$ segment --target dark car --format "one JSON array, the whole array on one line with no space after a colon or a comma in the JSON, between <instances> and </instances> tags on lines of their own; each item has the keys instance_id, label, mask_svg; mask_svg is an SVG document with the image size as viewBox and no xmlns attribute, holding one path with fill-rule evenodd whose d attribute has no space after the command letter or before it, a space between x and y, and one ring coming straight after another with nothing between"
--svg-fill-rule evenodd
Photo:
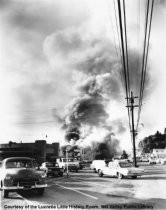
<instances>
[{"instance_id":1,"label":"dark car","mask_svg":"<svg viewBox=\"0 0 166 210\"><path fill-rule=\"evenodd\" d=\"M55 162L43 162L40 168L42 170L47 174L47 176L51 175L53 176L57 175L59 176L63 176L64 169L59 167L59 164Z\"/></svg>"},{"instance_id":2,"label":"dark car","mask_svg":"<svg viewBox=\"0 0 166 210\"><path fill-rule=\"evenodd\" d=\"M12 158L7 158L2 161L0 169L0 187L3 192L4 197L8 197L9 192L12 191L27 190L31 190L33 189L37 191L39 195L43 195L45 187L47 187L47 185L45 182L46 174L42 171L39 170L36 166L36 164L33 159L26 157L10 157Z\"/></svg>"}]
</instances>

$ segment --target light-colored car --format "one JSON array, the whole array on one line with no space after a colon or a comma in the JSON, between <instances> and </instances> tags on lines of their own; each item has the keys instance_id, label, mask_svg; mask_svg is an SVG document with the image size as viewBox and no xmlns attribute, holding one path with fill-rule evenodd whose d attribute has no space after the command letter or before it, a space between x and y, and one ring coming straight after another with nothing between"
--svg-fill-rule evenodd
<instances>
[{"instance_id":1,"label":"light-colored car","mask_svg":"<svg viewBox=\"0 0 166 210\"><path fill-rule=\"evenodd\" d=\"M116 161L109 162L108 166L106 166L102 168L98 171L99 176L102 177L103 175L107 175L115 177L119 177L117 178L121 179L125 177L128 177L137 178L137 176L140 176L144 174L144 170L142 169L137 168L132 165L132 164L125 160L114 160Z\"/></svg>"},{"instance_id":2,"label":"light-colored car","mask_svg":"<svg viewBox=\"0 0 166 210\"><path fill-rule=\"evenodd\" d=\"M149 165L154 164L158 163L157 162L157 159L153 157L150 157L148 160Z\"/></svg>"},{"instance_id":3,"label":"light-colored car","mask_svg":"<svg viewBox=\"0 0 166 210\"><path fill-rule=\"evenodd\" d=\"M149 162L148 157L146 157L142 156L141 158L141 162L148 162L148 160Z\"/></svg>"},{"instance_id":4,"label":"light-colored car","mask_svg":"<svg viewBox=\"0 0 166 210\"><path fill-rule=\"evenodd\" d=\"M47 185L45 182L46 174L42 171L39 170L36 166L36 164L33 159L26 157L10 157L12 158L7 158L3 160L0 168L0 187L2 191L3 189L3 196L7 198L10 191L28 190L35 189L41 196L44 192L44 190Z\"/></svg>"},{"instance_id":5,"label":"light-colored car","mask_svg":"<svg viewBox=\"0 0 166 210\"><path fill-rule=\"evenodd\" d=\"M160 160L160 164L162 165L166 165L166 157L164 160L164 158Z\"/></svg>"},{"instance_id":6,"label":"light-colored car","mask_svg":"<svg viewBox=\"0 0 166 210\"><path fill-rule=\"evenodd\" d=\"M90 169L94 171L94 172L98 172L99 170L107 165L105 161L106 160L93 160L90 166Z\"/></svg>"},{"instance_id":7,"label":"light-colored car","mask_svg":"<svg viewBox=\"0 0 166 210\"><path fill-rule=\"evenodd\" d=\"M47 176L51 175L53 176L57 175L59 176L63 176L64 169L59 167L59 164L55 162L43 162L41 166L40 165L40 169L44 171L47 175Z\"/></svg>"},{"instance_id":8,"label":"light-colored car","mask_svg":"<svg viewBox=\"0 0 166 210\"><path fill-rule=\"evenodd\" d=\"M162 158L156 158L156 164L158 164L165 165L166 163L166 159Z\"/></svg>"},{"instance_id":9,"label":"light-colored car","mask_svg":"<svg viewBox=\"0 0 166 210\"><path fill-rule=\"evenodd\" d=\"M78 161L74 158L59 158L58 157L57 162L59 165L59 167L63 168L65 172L67 169L68 166L68 170L73 171L79 172L78 171L80 168L79 161Z\"/></svg>"}]
</instances>

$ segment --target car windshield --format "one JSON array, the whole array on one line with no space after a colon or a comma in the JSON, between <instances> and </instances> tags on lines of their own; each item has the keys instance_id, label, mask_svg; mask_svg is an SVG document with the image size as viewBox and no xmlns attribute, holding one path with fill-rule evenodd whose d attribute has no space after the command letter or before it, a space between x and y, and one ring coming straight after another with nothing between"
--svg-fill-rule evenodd
<instances>
[{"instance_id":1,"label":"car windshield","mask_svg":"<svg viewBox=\"0 0 166 210\"><path fill-rule=\"evenodd\" d=\"M122 162L118 164L120 165L120 167L124 168L128 167L132 167L133 165L130 163L126 162Z\"/></svg>"},{"instance_id":2,"label":"car windshield","mask_svg":"<svg viewBox=\"0 0 166 210\"><path fill-rule=\"evenodd\" d=\"M6 168L34 168L35 166L31 160L9 160L6 164Z\"/></svg>"},{"instance_id":3,"label":"car windshield","mask_svg":"<svg viewBox=\"0 0 166 210\"><path fill-rule=\"evenodd\" d=\"M58 167L58 163L52 162L50 162L45 164L47 165L45 166L50 167Z\"/></svg>"}]
</instances>

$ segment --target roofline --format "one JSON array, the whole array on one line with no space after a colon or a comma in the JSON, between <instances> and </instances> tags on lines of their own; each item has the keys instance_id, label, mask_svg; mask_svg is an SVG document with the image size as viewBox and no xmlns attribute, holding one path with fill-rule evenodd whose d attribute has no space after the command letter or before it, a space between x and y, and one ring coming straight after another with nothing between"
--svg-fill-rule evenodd
<instances>
[{"instance_id":1,"label":"roofline","mask_svg":"<svg viewBox=\"0 0 166 210\"><path fill-rule=\"evenodd\" d=\"M11 157L9 158L5 158L3 161L13 160L18 159L29 160L33 160L33 158L27 157Z\"/></svg>"}]
</instances>

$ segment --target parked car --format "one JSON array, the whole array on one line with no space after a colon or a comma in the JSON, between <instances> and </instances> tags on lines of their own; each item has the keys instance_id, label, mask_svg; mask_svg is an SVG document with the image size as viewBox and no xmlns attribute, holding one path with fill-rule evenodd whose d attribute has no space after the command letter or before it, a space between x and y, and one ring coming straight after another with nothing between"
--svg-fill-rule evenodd
<instances>
[{"instance_id":1,"label":"parked car","mask_svg":"<svg viewBox=\"0 0 166 210\"><path fill-rule=\"evenodd\" d=\"M71 158L59 158L58 157L57 162L62 169L63 167L64 171L66 171L68 166L68 170L73 171L79 172L78 171L80 167L79 165L79 161L75 160L77 159Z\"/></svg>"},{"instance_id":2,"label":"parked car","mask_svg":"<svg viewBox=\"0 0 166 210\"><path fill-rule=\"evenodd\" d=\"M101 168L107 165L107 164L105 160L93 160L90 166L90 169L94 171L94 172L98 172Z\"/></svg>"},{"instance_id":3,"label":"parked car","mask_svg":"<svg viewBox=\"0 0 166 210\"><path fill-rule=\"evenodd\" d=\"M161 159L160 164L162 165L166 165L166 158L164 159L165 158Z\"/></svg>"},{"instance_id":4,"label":"parked car","mask_svg":"<svg viewBox=\"0 0 166 210\"><path fill-rule=\"evenodd\" d=\"M44 189L48 186L45 182L46 174L42 171L39 170L36 166L35 160L27 157L10 157L12 158L7 158L3 160L0 168L0 187L2 191L3 189L3 196L7 198L10 191L29 190L33 189L36 190L41 196L44 192Z\"/></svg>"},{"instance_id":5,"label":"parked car","mask_svg":"<svg viewBox=\"0 0 166 210\"><path fill-rule=\"evenodd\" d=\"M43 162L41 166L40 165L40 169L44 171L47 175L48 178L49 175L53 176L57 175L59 176L63 176L64 169L60 167L59 168L59 164L55 162Z\"/></svg>"},{"instance_id":6,"label":"parked car","mask_svg":"<svg viewBox=\"0 0 166 210\"><path fill-rule=\"evenodd\" d=\"M149 162L148 157L146 157L142 156L141 158L141 162L148 162L148 160Z\"/></svg>"},{"instance_id":7,"label":"parked car","mask_svg":"<svg viewBox=\"0 0 166 210\"><path fill-rule=\"evenodd\" d=\"M79 168L81 171L84 167L85 169L86 163L84 161L79 161Z\"/></svg>"},{"instance_id":8,"label":"parked car","mask_svg":"<svg viewBox=\"0 0 166 210\"><path fill-rule=\"evenodd\" d=\"M103 175L107 175L117 177L120 179L125 178L123 177L128 177L137 178L137 176L140 176L144 174L144 170L143 169L139 169L133 166L132 164L125 160L114 160L116 161L109 162L108 166L105 166L101 168L98 172L99 176L102 177Z\"/></svg>"},{"instance_id":9,"label":"parked car","mask_svg":"<svg viewBox=\"0 0 166 210\"><path fill-rule=\"evenodd\" d=\"M156 158L155 160L156 164L158 164L165 165L166 163L166 159L162 158Z\"/></svg>"},{"instance_id":10,"label":"parked car","mask_svg":"<svg viewBox=\"0 0 166 210\"><path fill-rule=\"evenodd\" d=\"M156 164L157 163L157 159L153 157L150 157L148 160L149 165Z\"/></svg>"}]
</instances>

